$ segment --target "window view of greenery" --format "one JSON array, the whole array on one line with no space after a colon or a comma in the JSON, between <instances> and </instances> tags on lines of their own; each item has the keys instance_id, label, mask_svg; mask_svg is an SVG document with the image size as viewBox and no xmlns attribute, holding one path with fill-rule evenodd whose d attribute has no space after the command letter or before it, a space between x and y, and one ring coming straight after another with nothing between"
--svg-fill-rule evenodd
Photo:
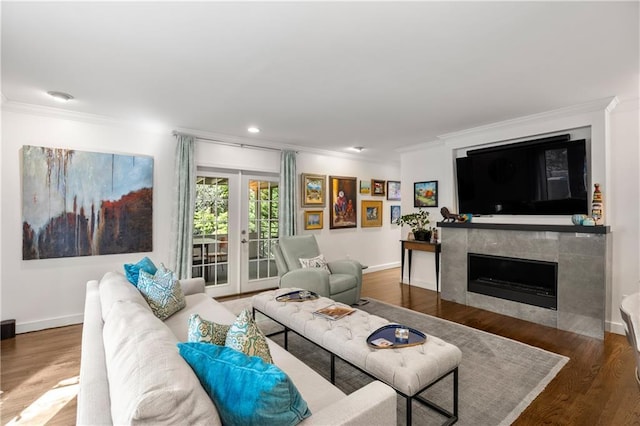
<instances>
[{"instance_id":1,"label":"window view of greenery","mask_svg":"<svg viewBox=\"0 0 640 426\"><path fill-rule=\"evenodd\" d=\"M208 285L227 283L229 204L229 182L228 178L198 176L196 183L196 196L194 216L194 235L193 276L203 276ZM271 250L272 245L277 241L279 233L278 223L279 191L278 182L250 180L248 198L248 229L249 279L257 279L277 276L277 271Z\"/></svg>"},{"instance_id":2,"label":"window view of greenery","mask_svg":"<svg viewBox=\"0 0 640 426\"><path fill-rule=\"evenodd\" d=\"M250 185L249 198L249 278L254 279L277 276L277 272L271 251L271 246L277 241L279 232L278 221L279 188L277 182L251 180Z\"/></svg>"},{"instance_id":3,"label":"window view of greenery","mask_svg":"<svg viewBox=\"0 0 640 426\"><path fill-rule=\"evenodd\" d=\"M196 197L194 219L194 236L199 235L211 235L222 234L226 235L228 232L228 208L229 186L228 179L224 178L204 177L197 177L196 192Z\"/></svg>"},{"instance_id":4,"label":"window view of greenery","mask_svg":"<svg viewBox=\"0 0 640 426\"><path fill-rule=\"evenodd\" d=\"M227 178L208 177L198 176L196 182L196 197L194 217L194 240L192 277L203 277L208 285L218 285L227 283L228 244L228 216L229 182Z\"/></svg>"}]
</instances>

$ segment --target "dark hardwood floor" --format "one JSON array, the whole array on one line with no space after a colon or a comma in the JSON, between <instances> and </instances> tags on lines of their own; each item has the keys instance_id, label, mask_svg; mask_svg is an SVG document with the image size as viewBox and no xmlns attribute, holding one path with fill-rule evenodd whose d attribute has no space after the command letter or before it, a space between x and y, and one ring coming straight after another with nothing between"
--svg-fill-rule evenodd
<instances>
[{"instance_id":1,"label":"dark hardwood floor","mask_svg":"<svg viewBox=\"0 0 640 426\"><path fill-rule=\"evenodd\" d=\"M363 297L370 297L480 329L567 356L570 360L549 385L516 421L515 425L640 425L640 390L633 377L634 363L632 351L624 336L607 333L604 341L597 340L442 300L436 292L399 283L399 268L364 275ZM0 342L1 360L1 379L0 414L1 424L5 425L46 392L59 386L58 382L79 375L79 368L82 325L78 325L24 334ZM31 424L70 425L75 423L76 401L74 397L49 420Z\"/></svg>"}]
</instances>

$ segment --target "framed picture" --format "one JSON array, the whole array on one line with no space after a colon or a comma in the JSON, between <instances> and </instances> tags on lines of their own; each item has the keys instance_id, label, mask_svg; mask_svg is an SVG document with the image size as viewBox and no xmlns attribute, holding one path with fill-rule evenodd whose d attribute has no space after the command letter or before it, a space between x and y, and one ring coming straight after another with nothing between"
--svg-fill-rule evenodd
<instances>
[{"instance_id":1,"label":"framed picture","mask_svg":"<svg viewBox=\"0 0 640 426\"><path fill-rule=\"evenodd\" d=\"M311 211L304 211L305 229L306 230L323 229L323 210L315 210Z\"/></svg>"},{"instance_id":2,"label":"framed picture","mask_svg":"<svg viewBox=\"0 0 640 426\"><path fill-rule=\"evenodd\" d=\"M330 229L351 228L357 227L357 177L343 177L329 176L329 187L331 204L330 217Z\"/></svg>"},{"instance_id":3,"label":"framed picture","mask_svg":"<svg viewBox=\"0 0 640 426\"><path fill-rule=\"evenodd\" d=\"M384 180L380 180L372 179L371 182L371 194L375 196L384 196L385 194L385 182Z\"/></svg>"},{"instance_id":4,"label":"framed picture","mask_svg":"<svg viewBox=\"0 0 640 426\"><path fill-rule=\"evenodd\" d=\"M371 190L370 181L368 180L360 180L360 193L363 194L370 194Z\"/></svg>"},{"instance_id":5,"label":"framed picture","mask_svg":"<svg viewBox=\"0 0 640 426\"><path fill-rule=\"evenodd\" d=\"M414 207L438 207L438 181L427 181L425 182L414 182Z\"/></svg>"},{"instance_id":6,"label":"framed picture","mask_svg":"<svg viewBox=\"0 0 640 426\"><path fill-rule=\"evenodd\" d=\"M382 218L383 214L382 210L383 206L383 201L363 200L361 203L361 227L382 227Z\"/></svg>"},{"instance_id":7,"label":"framed picture","mask_svg":"<svg viewBox=\"0 0 640 426\"><path fill-rule=\"evenodd\" d=\"M391 224L395 224L400 217L401 215L401 206L399 205L393 205L391 206L390 207L390 220Z\"/></svg>"},{"instance_id":8,"label":"framed picture","mask_svg":"<svg viewBox=\"0 0 640 426\"><path fill-rule=\"evenodd\" d=\"M397 181L387 181L387 200L401 201L401 182Z\"/></svg>"},{"instance_id":9,"label":"framed picture","mask_svg":"<svg viewBox=\"0 0 640 426\"><path fill-rule=\"evenodd\" d=\"M153 252L153 196L154 158L149 156L94 152L68 149L25 145L22 149L22 221L19 225L22 238L22 260L29 260L146 252ZM12 200L12 206L18 205L19 200Z\"/></svg>"},{"instance_id":10,"label":"framed picture","mask_svg":"<svg viewBox=\"0 0 640 426\"><path fill-rule=\"evenodd\" d=\"M325 193L325 189L326 175L319 175L303 173L301 175L302 180L301 184L302 192L302 207L324 207L326 198Z\"/></svg>"}]
</instances>

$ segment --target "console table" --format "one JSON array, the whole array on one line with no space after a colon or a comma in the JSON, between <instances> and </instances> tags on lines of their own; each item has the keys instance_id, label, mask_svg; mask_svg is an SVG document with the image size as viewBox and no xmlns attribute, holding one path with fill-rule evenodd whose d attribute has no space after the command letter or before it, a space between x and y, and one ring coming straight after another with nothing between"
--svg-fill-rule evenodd
<instances>
[{"instance_id":1,"label":"console table","mask_svg":"<svg viewBox=\"0 0 640 426\"><path fill-rule=\"evenodd\" d=\"M410 280L412 257L412 251L415 250L427 252L433 252L435 256L436 287L436 291L439 292L439 279L440 261L441 243L432 243L424 241L410 240L400 240L402 248L401 251L401 282L403 281L405 250L408 250L408 283L410 286Z\"/></svg>"}]
</instances>

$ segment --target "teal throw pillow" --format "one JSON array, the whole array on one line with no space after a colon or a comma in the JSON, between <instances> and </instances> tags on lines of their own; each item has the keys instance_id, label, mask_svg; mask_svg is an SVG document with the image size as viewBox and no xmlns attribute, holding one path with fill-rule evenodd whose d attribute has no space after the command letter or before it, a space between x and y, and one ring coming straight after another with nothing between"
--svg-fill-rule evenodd
<instances>
[{"instance_id":1,"label":"teal throw pillow","mask_svg":"<svg viewBox=\"0 0 640 426\"><path fill-rule=\"evenodd\" d=\"M148 257L144 257L143 259L138 262L134 264L124 264L125 274L129 282L131 282L136 287L138 282L139 276L139 271L142 270L152 275L153 275L157 272L157 268L154 264Z\"/></svg>"},{"instance_id":2,"label":"teal throw pillow","mask_svg":"<svg viewBox=\"0 0 640 426\"><path fill-rule=\"evenodd\" d=\"M179 282L172 271L168 270L161 266L153 276L142 269L140 271L138 283L138 288L156 316L163 321L186 306L186 300Z\"/></svg>"},{"instance_id":3,"label":"teal throw pillow","mask_svg":"<svg viewBox=\"0 0 640 426\"><path fill-rule=\"evenodd\" d=\"M223 424L230 425L294 425L311 415L306 402L286 373L274 365L266 363L258 357L251 357L230 348L198 342L177 343L180 354L191 367L216 406Z\"/></svg>"},{"instance_id":4,"label":"teal throw pillow","mask_svg":"<svg viewBox=\"0 0 640 426\"><path fill-rule=\"evenodd\" d=\"M210 343L222 346L226 345L225 344L227 334L231 326L227 324L218 324L214 322L203 319L199 314L195 313L190 316L188 323L188 342L199 342Z\"/></svg>"},{"instance_id":5,"label":"teal throw pillow","mask_svg":"<svg viewBox=\"0 0 640 426\"><path fill-rule=\"evenodd\" d=\"M227 334L225 342L225 346L229 347L250 356L258 356L268 363L273 363L272 359L266 338L255 322L249 310L245 308L239 315L231 326Z\"/></svg>"}]
</instances>

